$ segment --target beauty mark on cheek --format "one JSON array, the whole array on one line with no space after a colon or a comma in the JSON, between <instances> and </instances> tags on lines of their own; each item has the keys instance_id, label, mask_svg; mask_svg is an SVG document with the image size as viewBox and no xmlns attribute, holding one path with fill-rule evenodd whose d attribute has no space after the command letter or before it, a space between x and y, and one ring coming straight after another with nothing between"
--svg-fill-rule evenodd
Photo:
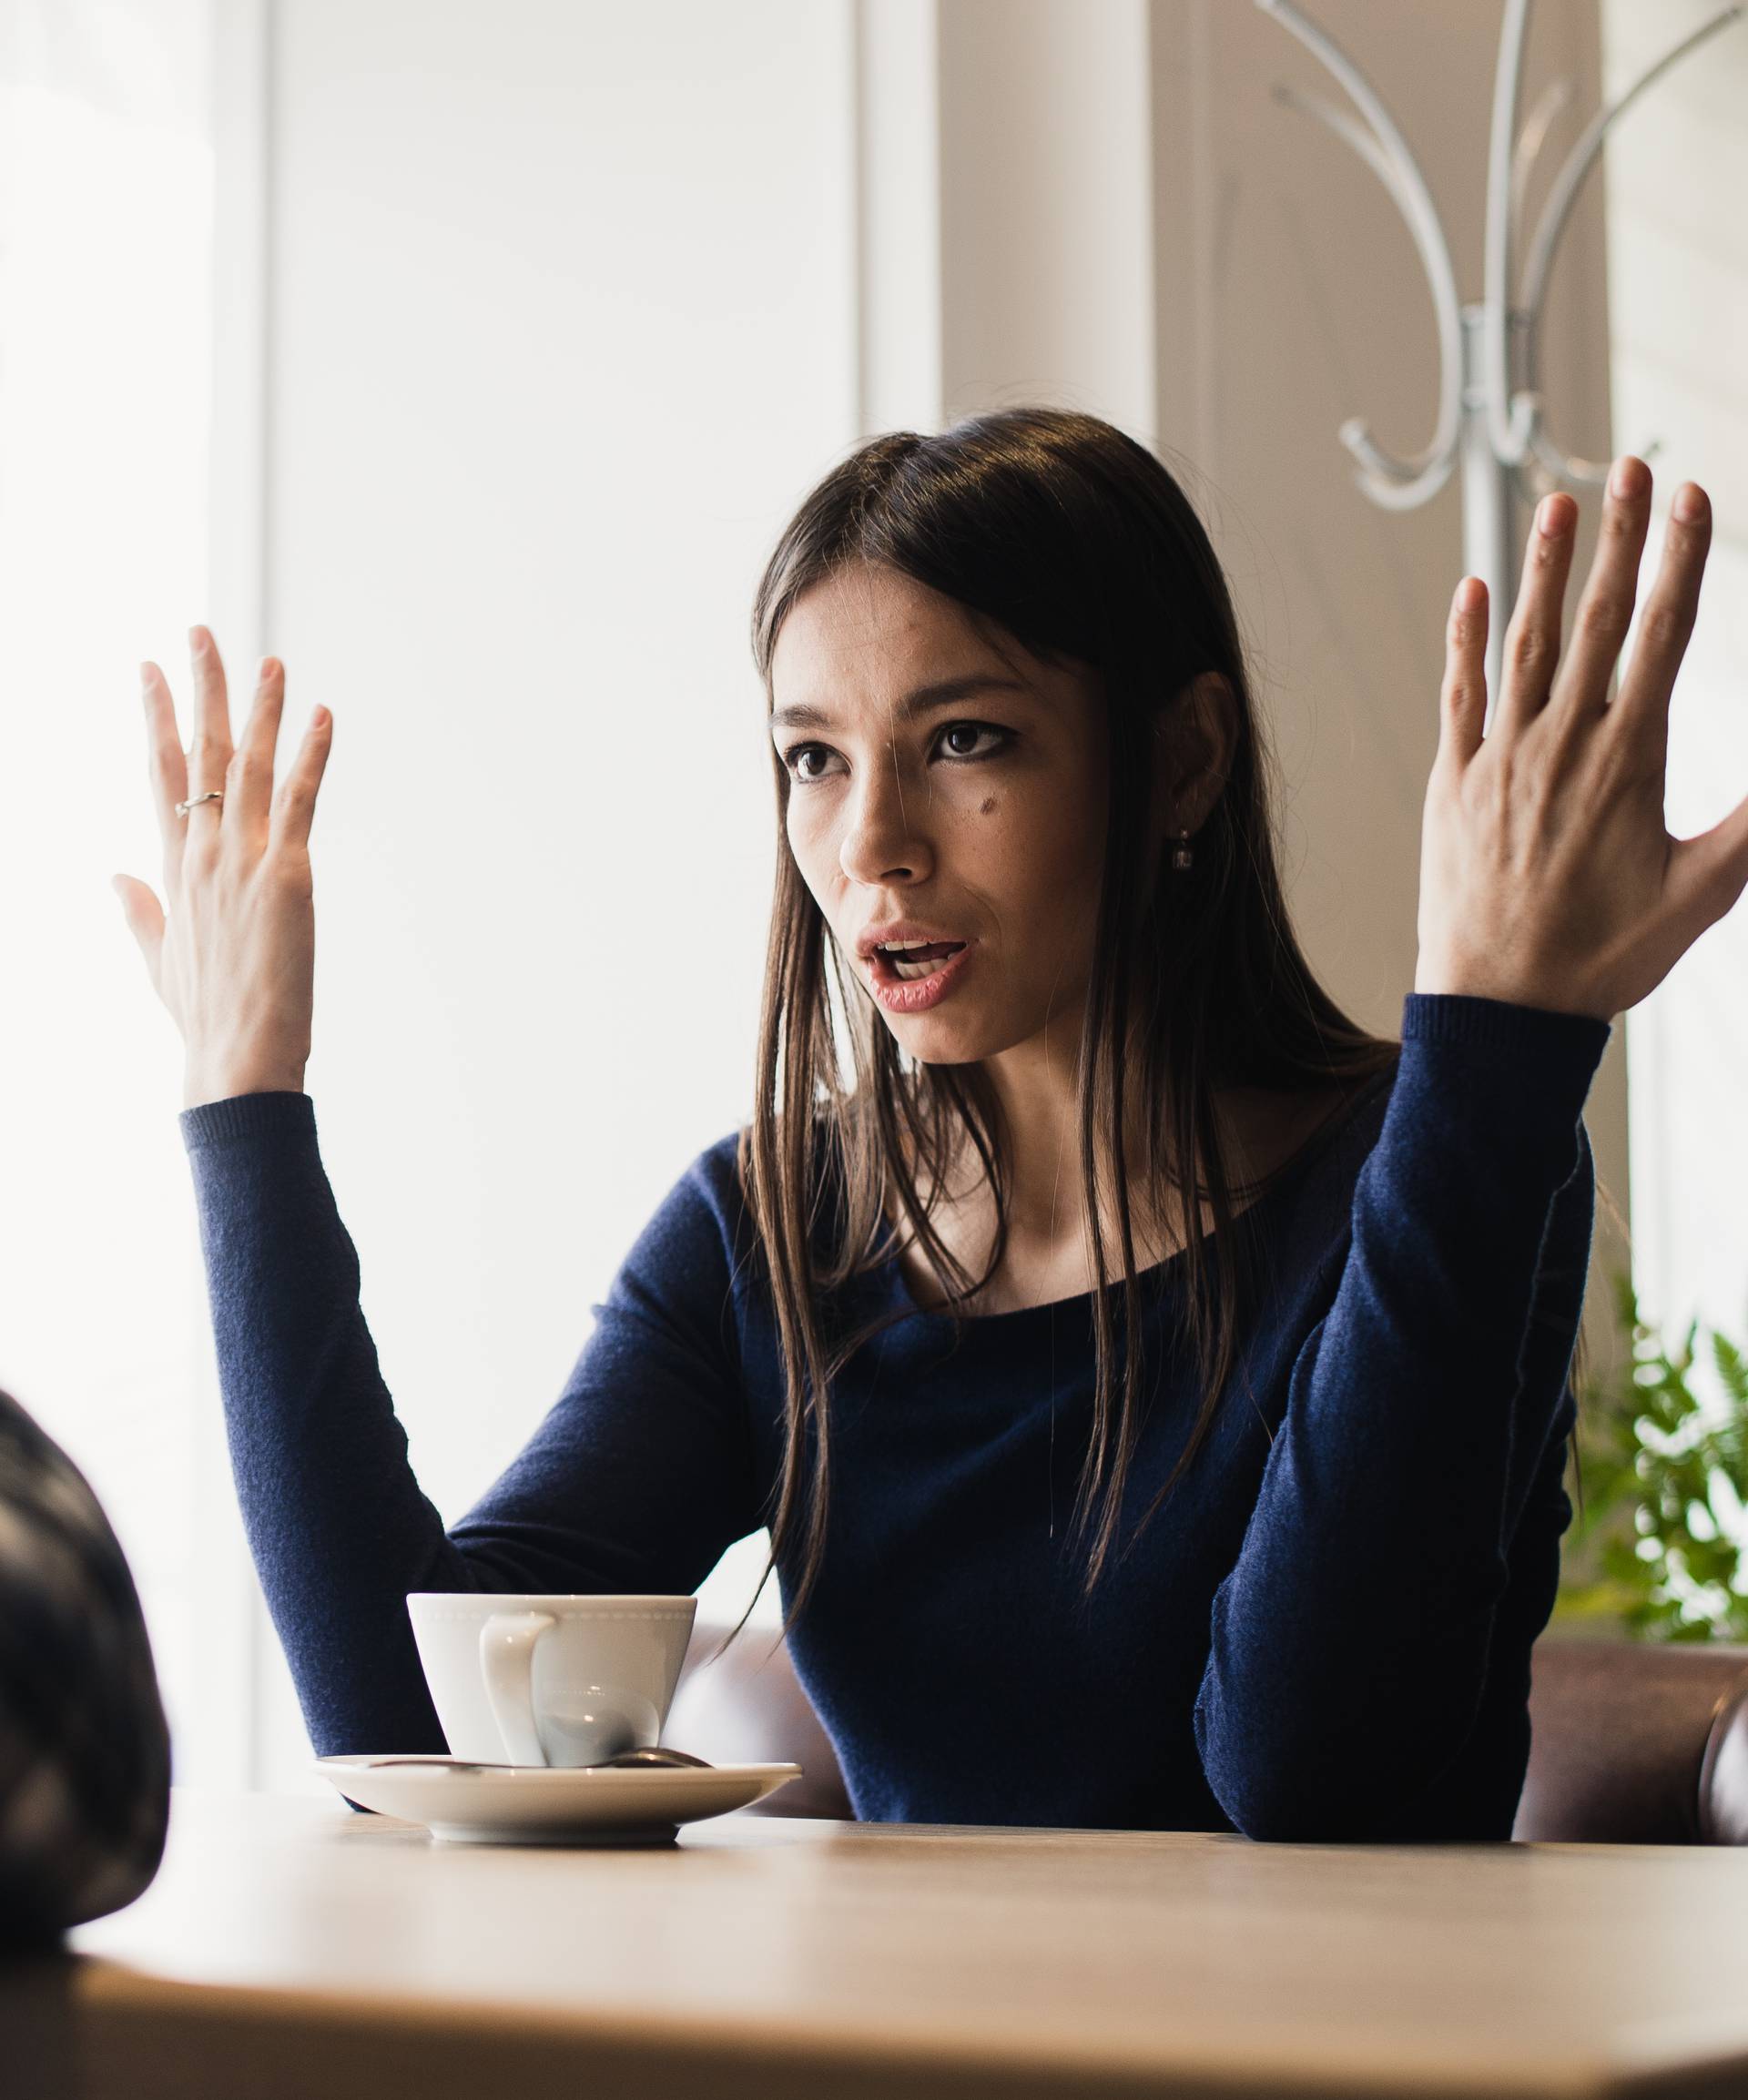
<instances>
[{"instance_id":1,"label":"beauty mark on cheek","mask_svg":"<svg viewBox=\"0 0 1748 2100\"><path fill-rule=\"evenodd\" d=\"M991 796L981 805L980 814L985 816L992 814L997 808L997 797Z\"/></svg>"}]
</instances>

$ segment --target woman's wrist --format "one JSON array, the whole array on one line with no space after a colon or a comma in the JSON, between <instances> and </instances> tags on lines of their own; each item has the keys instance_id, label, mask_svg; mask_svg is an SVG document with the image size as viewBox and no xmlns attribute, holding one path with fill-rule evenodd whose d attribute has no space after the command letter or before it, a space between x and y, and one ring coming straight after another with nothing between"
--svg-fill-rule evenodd
<instances>
[{"instance_id":1,"label":"woman's wrist","mask_svg":"<svg viewBox=\"0 0 1748 2100\"><path fill-rule=\"evenodd\" d=\"M1545 1011L1565 1013L1605 1022L1612 1021L1613 1014L1599 1012L1594 1003L1586 1001L1583 989L1569 980L1560 983L1551 979L1530 981L1507 969L1492 969L1479 961L1458 963L1440 962L1423 954L1418 961L1413 989L1416 995L1448 995L1487 999Z\"/></svg>"},{"instance_id":2,"label":"woman's wrist","mask_svg":"<svg viewBox=\"0 0 1748 2100\"><path fill-rule=\"evenodd\" d=\"M305 1091L303 1067L246 1066L234 1068L188 1069L185 1074L183 1111L251 1093Z\"/></svg>"}]
</instances>

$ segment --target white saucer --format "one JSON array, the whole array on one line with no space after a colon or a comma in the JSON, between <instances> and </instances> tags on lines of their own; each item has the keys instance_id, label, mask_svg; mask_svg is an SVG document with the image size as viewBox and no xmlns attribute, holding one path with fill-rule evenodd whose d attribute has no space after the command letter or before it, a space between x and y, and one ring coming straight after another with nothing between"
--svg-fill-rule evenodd
<instances>
[{"instance_id":1,"label":"white saucer","mask_svg":"<svg viewBox=\"0 0 1748 2100\"><path fill-rule=\"evenodd\" d=\"M767 1795L802 1772L795 1763L742 1763L708 1767L479 1768L437 1754L414 1753L417 1762L383 1763L391 1753L351 1753L316 1760L312 1768L359 1806L427 1826L435 1838L458 1842L636 1845L672 1842L681 1823L726 1813Z\"/></svg>"}]
</instances>

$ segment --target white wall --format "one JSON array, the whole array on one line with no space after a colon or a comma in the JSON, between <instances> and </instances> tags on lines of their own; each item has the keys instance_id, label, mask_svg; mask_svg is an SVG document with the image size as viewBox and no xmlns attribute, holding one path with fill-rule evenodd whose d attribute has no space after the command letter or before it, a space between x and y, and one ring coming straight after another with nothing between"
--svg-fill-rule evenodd
<instances>
[{"instance_id":1,"label":"white wall","mask_svg":"<svg viewBox=\"0 0 1748 2100\"><path fill-rule=\"evenodd\" d=\"M333 749L312 835L319 935L311 1092L325 1160L362 1264L364 1309L424 1487L452 1517L506 1464L562 1387L609 1279L641 1225L693 1156L747 1116L776 822L762 702L746 637L757 572L794 503L853 437L850 24L846 6L796 0L584 8L534 0L483 10L464 0L285 0L273 10L266 642L288 664L287 736L319 700L334 711ZM280 1683L266 1773L287 1778L301 1753Z\"/></svg>"},{"instance_id":2,"label":"white wall","mask_svg":"<svg viewBox=\"0 0 1748 2100\"><path fill-rule=\"evenodd\" d=\"M143 656L174 664L206 571L214 164L208 67L214 14L208 0L0 0L0 1377L90 1477L127 1551L147 1617L182 1780L212 1780L238 1770L249 1713L237 1694L233 1644L210 1638L209 1600L238 1596L243 1554L216 1411L203 1374L208 1317L177 1113L180 1052L108 884L118 870L160 884L137 666Z\"/></svg>"},{"instance_id":3,"label":"white wall","mask_svg":"<svg viewBox=\"0 0 1748 2100\"><path fill-rule=\"evenodd\" d=\"M1713 534L1698 617L1671 705L1667 824L1678 837L1709 828L1748 792L1748 227L1742 207L1748 187L1748 21L1719 32L1656 82L1620 122L1608 147L1609 244L1615 419L1623 441L1643 447L1655 439L1656 510L1640 583L1641 606L1654 582L1670 497L1683 479L1698 480L1712 498ZM1702 935L1662 986L1631 1016L1635 1270L1647 1308L1679 1333L1694 1315L1740 1339L1748 1332L1748 904ZM1671 0L1652 10L1626 0L1603 0L1606 76L1611 97L1717 11L1697 0ZM1697 1374L1702 1389L1713 1384L1703 1361Z\"/></svg>"}]
</instances>

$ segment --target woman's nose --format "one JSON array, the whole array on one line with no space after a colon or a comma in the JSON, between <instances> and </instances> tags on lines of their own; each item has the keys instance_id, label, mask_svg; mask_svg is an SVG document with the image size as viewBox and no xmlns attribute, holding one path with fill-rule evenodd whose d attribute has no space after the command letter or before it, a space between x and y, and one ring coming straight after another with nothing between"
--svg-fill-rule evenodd
<instances>
[{"instance_id":1,"label":"woman's nose","mask_svg":"<svg viewBox=\"0 0 1748 2100\"><path fill-rule=\"evenodd\" d=\"M879 883L901 875L916 880L927 874L932 864L932 851L927 837L927 789L920 781L901 781L889 763L863 778L847 804L846 827L839 847L840 864L847 878L862 883Z\"/></svg>"}]
</instances>

